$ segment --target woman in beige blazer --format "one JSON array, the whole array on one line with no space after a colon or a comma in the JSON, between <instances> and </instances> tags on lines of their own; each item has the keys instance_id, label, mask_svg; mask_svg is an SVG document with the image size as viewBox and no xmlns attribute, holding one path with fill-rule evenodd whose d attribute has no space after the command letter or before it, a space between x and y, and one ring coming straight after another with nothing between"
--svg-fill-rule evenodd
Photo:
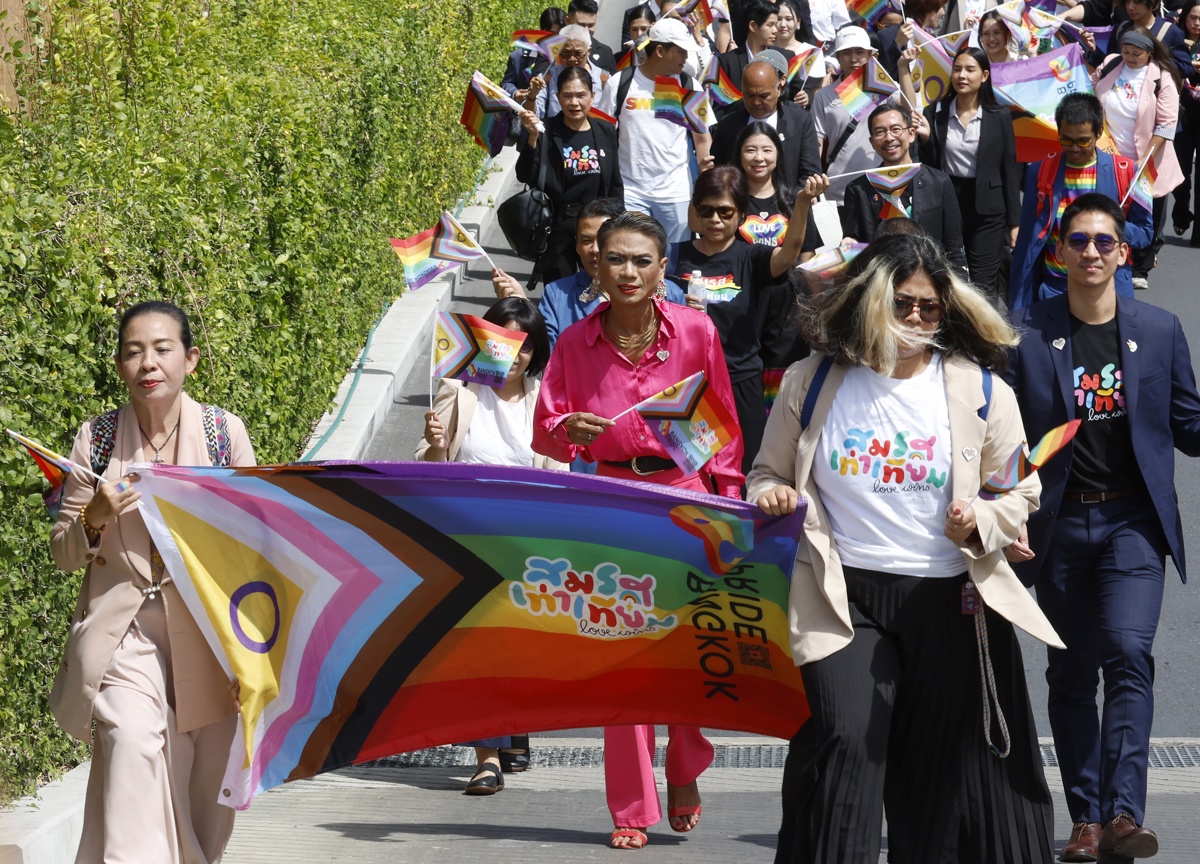
<instances>
[{"instance_id":1,"label":"woman in beige blazer","mask_svg":"<svg viewBox=\"0 0 1200 864\"><path fill-rule=\"evenodd\" d=\"M527 334L522 349L503 386L493 388L451 379L442 379L432 410L425 415L426 430L414 456L425 461L457 461L480 464L500 464L562 470L570 466L532 451L533 415L540 387L540 376L550 357L550 343L545 322L537 308L524 297L508 297L494 304L482 318L491 323ZM471 742L476 747L477 769L464 791L470 795L490 795L504 788L502 773L521 772L529 765L528 735L502 737Z\"/></svg>"},{"instance_id":2,"label":"woman in beige blazer","mask_svg":"<svg viewBox=\"0 0 1200 864\"><path fill-rule=\"evenodd\" d=\"M107 465L97 488L79 472L68 475L61 509L51 533L51 552L62 570L86 569L62 661L49 699L52 712L65 731L94 745L77 864L118 860L162 864L204 864L220 860L232 829L234 810L219 804L221 780L235 731L236 682L229 682L167 575L136 505L140 495L128 467L136 461L205 466L215 452L227 465L255 465L254 453L243 423L234 415L193 402L181 388L199 360L183 310L158 301L132 306L121 319L116 362L131 399L119 410L84 423L75 440L70 459L83 466Z\"/></svg>"},{"instance_id":3,"label":"woman in beige blazer","mask_svg":"<svg viewBox=\"0 0 1200 864\"><path fill-rule=\"evenodd\" d=\"M1012 391L985 367L1002 368L1017 336L980 292L954 276L939 248L926 237L895 236L879 239L854 262L847 282L828 293L806 323L806 337L818 353L788 370L748 483L748 498L773 515L793 511L802 495L807 509L791 585L790 618L793 655L801 670L812 714L793 739L784 776L784 816L776 862L877 862L881 820L886 807L890 855L902 861L1052 862L1054 823L1013 623L1044 641L1062 647L1053 630L1005 560L1002 551L1037 506L1040 484L1034 474L996 500L975 499L982 483L1022 445L1022 424ZM994 702L1007 720L1006 731L991 727ZM980 708L985 676L995 680L985 711ZM967 614L982 597L983 615Z\"/></svg>"}]
</instances>

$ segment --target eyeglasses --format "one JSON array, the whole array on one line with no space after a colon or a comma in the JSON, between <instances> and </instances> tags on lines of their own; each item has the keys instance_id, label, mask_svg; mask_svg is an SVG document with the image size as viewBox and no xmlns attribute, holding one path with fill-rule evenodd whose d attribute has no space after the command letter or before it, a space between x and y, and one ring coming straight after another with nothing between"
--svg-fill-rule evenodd
<instances>
[{"instance_id":1,"label":"eyeglasses","mask_svg":"<svg viewBox=\"0 0 1200 864\"><path fill-rule=\"evenodd\" d=\"M1069 147L1086 148L1091 147L1097 139L1093 136L1076 139L1060 136L1058 139L1059 144L1065 148Z\"/></svg>"},{"instance_id":2,"label":"eyeglasses","mask_svg":"<svg viewBox=\"0 0 1200 864\"><path fill-rule=\"evenodd\" d=\"M941 303L935 300L919 299L903 294L895 294L893 300L893 308L895 316L902 319L908 317L915 308L917 310L922 321L933 324L939 322L945 310Z\"/></svg>"},{"instance_id":3,"label":"eyeglasses","mask_svg":"<svg viewBox=\"0 0 1200 864\"><path fill-rule=\"evenodd\" d=\"M587 57L587 50L575 50L563 49L558 55L560 60L581 60Z\"/></svg>"},{"instance_id":4,"label":"eyeglasses","mask_svg":"<svg viewBox=\"0 0 1200 864\"><path fill-rule=\"evenodd\" d=\"M727 221L733 218L738 212L736 207L727 205L715 206L704 204L698 204L696 207L697 214L704 219L709 219L715 214L719 216L723 221Z\"/></svg>"},{"instance_id":5,"label":"eyeglasses","mask_svg":"<svg viewBox=\"0 0 1200 864\"><path fill-rule=\"evenodd\" d=\"M1088 248L1089 244L1094 244L1098 253L1102 255L1107 255L1113 252L1118 245L1120 241L1111 235L1103 234L1092 236L1079 232L1066 236L1065 241L1069 248L1078 253L1082 253Z\"/></svg>"},{"instance_id":6,"label":"eyeglasses","mask_svg":"<svg viewBox=\"0 0 1200 864\"><path fill-rule=\"evenodd\" d=\"M871 129L869 137L877 140L882 139L888 136L897 137L901 136L904 132L908 131L909 127L896 125L886 128Z\"/></svg>"}]
</instances>

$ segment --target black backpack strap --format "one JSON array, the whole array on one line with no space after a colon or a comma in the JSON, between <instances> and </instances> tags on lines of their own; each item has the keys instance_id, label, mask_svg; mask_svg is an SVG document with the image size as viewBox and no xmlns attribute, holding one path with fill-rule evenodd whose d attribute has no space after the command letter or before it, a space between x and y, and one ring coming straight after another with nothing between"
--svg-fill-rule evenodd
<instances>
[{"instance_id":1,"label":"black backpack strap","mask_svg":"<svg viewBox=\"0 0 1200 864\"><path fill-rule=\"evenodd\" d=\"M993 381L991 370L986 367L981 367L982 377L982 388L984 399L984 404L978 409L977 413L980 418L986 422L989 413Z\"/></svg>"},{"instance_id":2,"label":"black backpack strap","mask_svg":"<svg viewBox=\"0 0 1200 864\"><path fill-rule=\"evenodd\" d=\"M91 470L98 476L102 476L110 463L115 444L119 409L115 409L93 419L91 429L90 454Z\"/></svg>"},{"instance_id":3,"label":"black backpack strap","mask_svg":"<svg viewBox=\"0 0 1200 864\"><path fill-rule=\"evenodd\" d=\"M826 166L832 166L837 157L857 128L859 124L858 119L853 119L847 127L834 145L830 150L827 157Z\"/></svg>"},{"instance_id":4,"label":"black backpack strap","mask_svg":"<svg viewBox=\"0 0 1200 864\"><path fill-rule=\"evenodd\" d=\"M820 362L805 396L801 414L801 431L805 430L809 425L822 387L833 364L832 357L825 356Z\"/></svg>"},{"instance_id":5,"label":"black backpack strap","mask_svg":"<svg viewBox=\"0 0 1200 864\"><path fill-rule=\"evenodd\" d=\"M621 112L632 83L634 72L634 68L628 68L621 71L616 93L616 103L614 107L614 118L619 118ZM631 49L636 51L636 47Z\"/></svg>"}]
</instances>

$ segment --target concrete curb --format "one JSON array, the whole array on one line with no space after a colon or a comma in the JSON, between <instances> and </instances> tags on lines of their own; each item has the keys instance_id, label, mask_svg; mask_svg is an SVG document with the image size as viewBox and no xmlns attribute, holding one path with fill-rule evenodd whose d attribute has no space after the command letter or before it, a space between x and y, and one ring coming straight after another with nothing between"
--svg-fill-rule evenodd
<instances>
[{"instance_id":1,"label":"concrete curb","mask_svg":"<svg viewBox=\"0 0 1200 864\"><path fill-rule=\"evenodd\" d=\"M90 761L78 766L59 779L40 788L36 796L22 798L0 814L0 864L65 864L74 860L82 829L85 793L90 771Z\"/></svg>"},{"instance_id":2,"label":"concrete curb","mask_svg":"<svg viewBox=\"0 0 1200 864\"><path fill-rule=\"evenodd\" d=\"M358 384L336 429L314 454L314 448L333 424L341 407L346 401L356 374L357 362L343 379L331 409L321 418L305 449L304 459L327 460L360 460L423 349L432 339L436 312L447 309L464 272L461 267L416 291L406 293L394 303L376 328L369 355L364 360ZM515 169L517 155L514 148L506 148L493 160L489 169L458 218L464 229L478 240L494 216L494 205Z\"/></svg>"}]
</instances>

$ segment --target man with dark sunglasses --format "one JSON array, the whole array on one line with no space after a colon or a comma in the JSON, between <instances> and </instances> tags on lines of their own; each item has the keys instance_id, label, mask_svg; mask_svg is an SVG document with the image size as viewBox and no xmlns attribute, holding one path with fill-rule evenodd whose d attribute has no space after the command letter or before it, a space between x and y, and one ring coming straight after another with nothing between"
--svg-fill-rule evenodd
<instances>
[{"instance_id":1,"label":"man with dark sunglasses","mask_svg":"<svg viewBox=\"0 0 1200 864\"><path fill-rule=\"evenodd\" d=\"M1056 108L1055 116L1061 152L1029 166L1027 170L1018 238L1013 253L1008 295L1009 308L1015 310L1063 293L1066 288L1065 264L1058 255L1060 234L1059 219L1072 201L1083 194L1096 191L1121 203L1126 223L1126 239L1133 247L1142 248L1150 245L1154 233L1152 213L1127 195L1137 170L1133 160L1110 154L1097 148L1096 144L1104 129L1104 112L1099 99L1091 93L1072 93L1064 97ZM1134 290L1130 265L1123 262L1115 274L1117 292L1132 297Z\"/></svg>"},{"instance_id":2,"label":"man with dark sunglasses","mask_svg":"<svg viewBox=\"0 0 1200 864\"><path fill-rule=\"evenodd\" d=\"M1073 829L1060 857L1064 861L1127 860L1155 855L1158 836L1144 826L1149 741L1153 716L1153 643L1161 608L1167 554L1185 581L1184 540L1174 481L1173 447L1190 456L1200 455L1200 402L1186 338L1176 315L1117 292L1117 276L1130 250L1123 211L1113 199L1090 192L1076 198L1062 215L1057 252L1066 270L1066 293L1022 309L1014 322L1024 334L1006 376L1017 396L1030 446L1052 429L1071 420L1082 421L1073 440L1041 469L1041 507L1006 554L1024 583L1036 585L1037 601L1068 648L1048 651L1049 716ZM1098 722L1095 699L1102 669L1104 684L1103 720Z\"/></svg>"}]
</instances>

